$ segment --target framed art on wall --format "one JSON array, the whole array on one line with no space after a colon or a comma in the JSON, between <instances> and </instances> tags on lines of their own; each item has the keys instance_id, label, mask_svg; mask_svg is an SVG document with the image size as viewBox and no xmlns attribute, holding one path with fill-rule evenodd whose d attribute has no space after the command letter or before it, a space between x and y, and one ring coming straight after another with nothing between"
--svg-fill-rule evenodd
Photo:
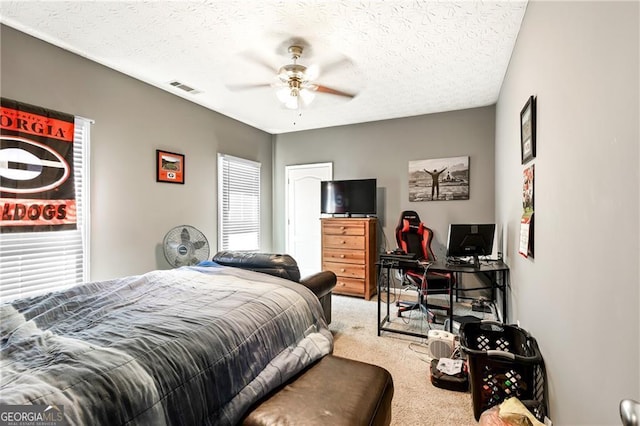
<instances>
[{"instance_id":1,"label":"framed art on wall","mask_svg":"<svg viewBox=\"0 0 640 426\"><path fill-rule=\"evenodd\" d=\"M534 165L532 164L523 171L523 180L522 199L523 213L521 218L520 235L520 240L519 253L524 257L533 258L534 254L534 196Z\"/></svg>"},{"instance_id":2,"label":"framed art on wall","mask_svg":"<svg viewBox=\"0 0 640 426\"><path fill-rule=\"evenodd\" d=\"M521 126L520 130L521 136L521 163L524 164L536 157L536 99L534 96L530 96L520 114L520 122Z\"/></svg>"},{"instance_id":3,"label":"framed art on wall","mask_svg":"<svg viewBox=\"0 0 640 426\"><path fill-rule=\"evenodd\" d=\"M409 201L434 201L465 200L469 200L469 156L409 161L409 168L408 172L409 180Z\"/></svg>"},{"instance_id":4,"label":"framed art on wall","mask_svg":"<svg viewBox=\"0 0 640 426\"><path fill-rule=\"evenodd\" d=\"M185 162L185 155L161 150L156 150L156 182L166 182L171 183L184 184Z\"/></svg>"}]
</instances>

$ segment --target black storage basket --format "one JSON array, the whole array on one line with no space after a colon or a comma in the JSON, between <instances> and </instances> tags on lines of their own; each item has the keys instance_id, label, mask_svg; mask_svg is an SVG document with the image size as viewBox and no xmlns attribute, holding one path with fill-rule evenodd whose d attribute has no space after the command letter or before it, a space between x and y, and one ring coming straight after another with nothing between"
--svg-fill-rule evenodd
<instances>
[{"instance_id":1,"label":"black storage basket","mask_svg":"<svg viewBox=\"0 0 640 426\"><path fill-rule=\"evenodd\" d=\"M462 323L460 330L460 346L467 356L471 385L473 406L475 419L479 420L481 413L510 397L518 397L541 422L547 413L544 364L536 340L525 330L513 325L505 325L491 321Z\"/></svg>"}]
</instances>

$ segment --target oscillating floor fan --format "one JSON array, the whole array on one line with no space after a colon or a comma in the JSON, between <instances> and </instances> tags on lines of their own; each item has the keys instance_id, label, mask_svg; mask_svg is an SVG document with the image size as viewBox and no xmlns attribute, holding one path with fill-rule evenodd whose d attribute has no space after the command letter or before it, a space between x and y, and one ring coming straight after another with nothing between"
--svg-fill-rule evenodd
<instances>
[{"instance_id":1,"label":"oscillating floor fan","mask_svg":"<svg viewBox=\"0 0 640 426\"><path fill-rule=\"evenodd\" d=\"M173 227L165 236L163 242L163 248L165 257L169 264L176 267L193 265L208 259L210 253L209 244L203 233L194 227L187 225Z\"/></svg>"}]
</instances>

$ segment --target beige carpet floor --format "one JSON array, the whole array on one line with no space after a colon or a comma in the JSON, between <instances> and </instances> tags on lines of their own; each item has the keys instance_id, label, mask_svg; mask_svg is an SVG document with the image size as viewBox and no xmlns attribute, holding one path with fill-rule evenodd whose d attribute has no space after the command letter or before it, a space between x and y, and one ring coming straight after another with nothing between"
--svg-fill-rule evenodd
<instances>
[{"instance_id":1,"label":"beige carpet floor","mask_svg":"<svg viewBox=\"0 0 640 426\"><path fill-rule=\"evenodd\" d=\"M368 301L359 298L334 295L332 301L332 322L329 326L334 335L334 354L340 356L378 365L387 369L393 377L395 389L392 406L392 425L415 425L454 426L477 425L473 413L471 393L456 392L437 388L431 384L429 371L430 359L426 354L425 340L395 333L384 332L381 336L377 336L377 314L378 304L376 298Z\"/></svg>"}]
</instances>

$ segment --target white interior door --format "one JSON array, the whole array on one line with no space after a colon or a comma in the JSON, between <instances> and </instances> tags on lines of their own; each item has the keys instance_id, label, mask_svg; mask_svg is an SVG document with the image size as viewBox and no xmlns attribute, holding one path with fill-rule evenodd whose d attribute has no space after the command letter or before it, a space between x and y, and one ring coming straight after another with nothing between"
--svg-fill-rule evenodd
<instances>
[{"instance_id":1,"label":"white interior door","mask_svg":"<svg viewBox=\"0 0 640 426\"><path fill-rule=\"evenodd\" d=\"M305 165L285 166L286 182L286 252L296 259L302 276L306 276L321 270L321 250L320 197L320 181L332 179L332 163L319 163Z\"/></svg>"}]
</instances>

